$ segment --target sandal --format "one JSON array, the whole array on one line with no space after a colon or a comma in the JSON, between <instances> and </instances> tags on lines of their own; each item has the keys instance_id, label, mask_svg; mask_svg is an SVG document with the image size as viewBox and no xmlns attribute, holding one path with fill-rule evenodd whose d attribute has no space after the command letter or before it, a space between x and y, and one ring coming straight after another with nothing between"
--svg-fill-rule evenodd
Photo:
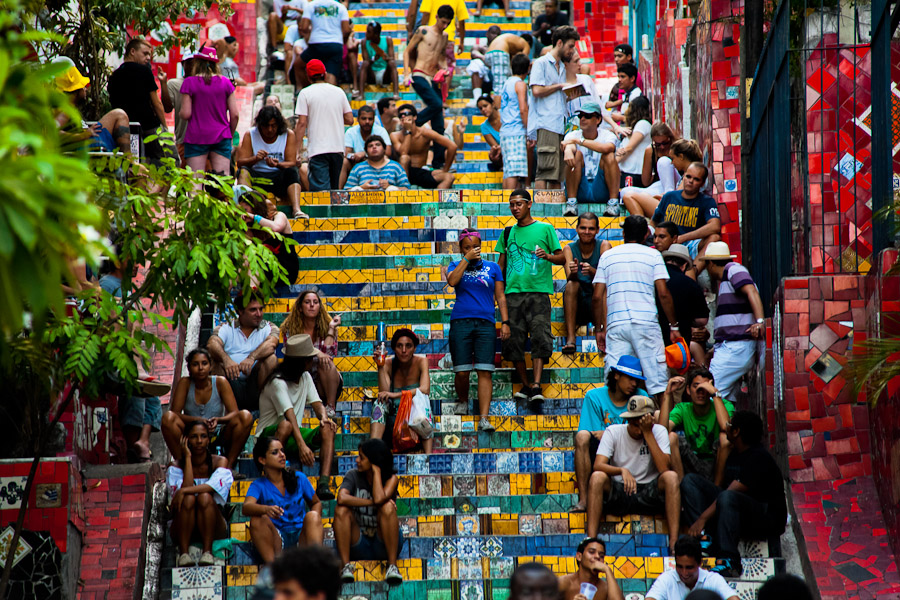
<instances>
[{"instance_id":1,"label":"sandal","mask_svg":"<svg viewBox=\"0 0 900 600\"><path fill-rule=\"evenodd\" d=\"M572 355L576 353L577 349L575 343L567 343L561 348L561 353L565 355Z\"/></svg>"}]
</instances>

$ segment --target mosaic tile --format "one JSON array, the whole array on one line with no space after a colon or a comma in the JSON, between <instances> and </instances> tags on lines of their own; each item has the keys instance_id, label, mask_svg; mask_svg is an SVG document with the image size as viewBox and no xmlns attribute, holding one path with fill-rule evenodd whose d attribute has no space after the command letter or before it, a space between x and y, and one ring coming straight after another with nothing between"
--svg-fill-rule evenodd
<instances>
[{"instance_id":1,"label":"mosaic tile","mask_svg":"<svg viewBox=\"0 0 900 600\"><path fill-rule=\"evenodd\" d=\"M426 564L428 579L451 579L451 561L448 559L429 559Z\"/></svg>"},{"instance_id":2,"label":"mosaic tile","mask_svg":"<svg viewBox=\"0 0 900 600\"><path fill-rule=\"evenodd\" d=\"M512 452L502 452L497 454L496 461L496 469L498 473L519 473L519 457L518 453Z\"/></svg>"},{"instance_id":3,"label":"mosaic tile","mask_svg":"<svg viewBox=\"0 0 900 600\"><path fill-rule=\"evenodd\" d=\"M441 478L438 476L419 476L419 496L423 498L434 498L442 496L442 491Z\"/></svg>"},{"instance_id":4,"label":"mosaic tile","mask_svg":"<svg viewBox=\"0 0 900 600\"><path fill-rule=\"evenodd\" d=\"M468 559L458 559L457 563L458 579L464 580L481 579L483 578L483 572L482 559L480 558Z\"/></svg>"},{"instance_id":5,"label":"mosaic tile","mask_svg":"<svg viewBox=\"0 0 900 600\"><path fill-rule=\"evenodd\" d=\"M481 582L469 581L463 581L460 586L460 600L484 600L484 587Z\"/></svg>"},{"instance_id":6,"label":"mosaic tile","mask_svg":"<svg viewBox=\"0 0 900 600\"><path fill-rule=\"evenodd\" d=\"M476 477L473 475L457 475L453 477L453 492L455 496L466 496L476 494Z\"/></svg>"},{"instance_id":7,"label":"mosaic tile","mask_svg":"<svg viewBox=\"0 0 900 600\"><path fill-rule=\"evenodd\" d=\"M434 554L437 559L449 560L457 555L457 547L455 543L448 538L443 538L434 544Z\"/></svg>"},{"instance_id":8,"label":"mosaic tile","mask_svg":"<svg viewBox=\"0 0 900 600\"><path fill-rule=\"evenodd\" d=\"M481 549L481 553L484 557L493 558L499 557L503 551L503 546L499 539L495 537L489 537L484 543Z\"/></svg>"},{"instance_id":9,"label":"mosaic tile","mask_svg":"<svg viewBox=\"0 0 900 600\"><path fill-rule=\"evenodd\" d=\"M459 558L480 558L481 556L482 541L477 538L457 538L455 542L457 551L455 555Z\"/></svg>"},{"instance_id":10,"label":"mosaic tile","mask_svg":"<svg viewBox=\"0 0 900 600\"><path fill-rule=\"evenodd\" d=\"M184 588L172 590L172 600L223 600L223 588L221 582L217 585L200 588Z\"/></svg>"},{"instance_id":11,"label":"mosaic tile","mask_svg":"<svg viewBox=\"0 0 900 600\"><path fill-rule=\"evenodd\" d=\"M478 517L475 515L465 515L456 517L456 530L458 535L463 536L478 536L480 531L480 523Z\"/></svg>"},{"instance_id":12,"label":"mosaic tile","mask_svg":"<svg viewBox=\"0 0 900 600\"><path fill-rule=\"evenodd\" d=\"M200 588L212 586L217 583L221 584L223 571L222 567L216 566L206 566L204 567L196 567L178 568L172 569L172 582L173 588Z\"/></svg>"},{"instance_id":13,"label":"mosaic tile","mask_svg":"<svg viewBox=\"0 0 900 600\"><path fill-rule=\"evenodd\" d=\"M510 496L510 481L508 475L487 475L487 481L488 495L495 496Z\"/></svg>"},{"instance_id":14,"label":"mosaic tile","mask_svg":"<svg viewBox=\"0 0 900 600\"><path fill-rule=\"evenodd\" d=\"M491 579L505 579L510 577L515 568L515 558L510 557L489 558L489 571Z\"/></svg>"}]
</instances>

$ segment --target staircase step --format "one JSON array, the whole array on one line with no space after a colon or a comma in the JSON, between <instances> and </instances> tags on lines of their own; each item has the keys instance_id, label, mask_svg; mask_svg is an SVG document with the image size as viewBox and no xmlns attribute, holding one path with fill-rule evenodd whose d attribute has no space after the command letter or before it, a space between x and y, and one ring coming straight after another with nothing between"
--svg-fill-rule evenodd
<instances>
[{"instance_id":1,"label":"staircase step","mask_svg":"<svg viewBox=\"0 0 900 600\"><path fill-rule=\"evenodd\" d=\"M419 216L388 217L366 216L359 213L352 217L295 219L291 222L295 241L302 244L301 238L296 237L298 233L312 232L378 231L392 233L409 230L432 229L436 232L443 230L477 226L482 234L482 242L499 240L505 227L516 225L515 220L507 210L495 215L469 215L459 214L453 217L423 215ZM557 229L560 236L566 235L566 239L577 239L568 230L574 234L577 217L561 217L563 206L557 206L555 215L542 217L542 220ZM618 218L606 218L600 217L600 231L616 230L620 231ZM464 227L458 227L465 219ZM335 243L347 243L337 239Z\"/></svg>"}]
</instances>

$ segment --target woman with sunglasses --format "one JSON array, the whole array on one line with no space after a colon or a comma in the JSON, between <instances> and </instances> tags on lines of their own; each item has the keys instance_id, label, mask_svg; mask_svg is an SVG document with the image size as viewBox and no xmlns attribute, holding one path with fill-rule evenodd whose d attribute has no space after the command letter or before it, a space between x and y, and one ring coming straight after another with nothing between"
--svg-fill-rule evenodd
<instances>
[{"instance_id":1,"label":"woman with sunglasses","mask_svg":"<svg viewBox=\"0 0 900 600\"><path fill-rule=\"evenodd\" d=\"M665 123L657 123L652 126L650 133L651 144L647 146L644 152L642 171L640 182L634 181L634 185L626 187L621 190L622 201L629 213L651 217L657 206L662 195L675 189L681 177L673 165L669 155L670 149L675 139L673 132Z\"/></svg>"},{"instance_id":2,"label":"woman with sunglasses","mask_svg":"<svg viewBox=\"0 0 900 600\"><path fill-rule=\"evenodd\" d=\"M460 233L459 240L461 259L450 263L447 269L447 283L456 290L456 300L450 318L449 347L455 375L455 387L460 403L469 403L470 372L474 369L478 375L478 403L480 418L479 429L483 431L495 431L488 417L492 392L492 373L495 369L496 333L495 302L500 311L501 323L500 337L504 340L509 337L510 331L502 271L497 263L483 260L481 256L481 238L477 230L467 228Z\"/></svg>"}]
</instances>

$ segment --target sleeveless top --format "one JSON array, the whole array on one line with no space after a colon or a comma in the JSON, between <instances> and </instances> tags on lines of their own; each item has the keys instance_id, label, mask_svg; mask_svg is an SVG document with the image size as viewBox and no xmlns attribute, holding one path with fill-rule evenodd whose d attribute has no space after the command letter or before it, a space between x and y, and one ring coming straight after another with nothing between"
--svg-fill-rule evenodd
<instances>
[{"instance_id":1,"label":"sleeveless top","mask_svg":"<svg viewBox=\"0 0 900 600\"><path fill-rule=\"evenodd\" d=\"M526 132L521 116L518 99L515 88L516 84L523 80L517 76L511 76L506 81L501 90L501 107L500 111L501 123L500 135L505 137L510 136L524 136Z\"/></svg>"},{"instance_id":2,"label":"sleeveless top","mask_svg":"<svg viewBox=\"0 0 900 600\"><path fill-rule=\"evenodd\" d=\"M600 257L600 249L601 245L599 241L595 239L594 250L590 257L586 258L583 257L580 240L576 240L575 245L577 252L573 249L573 257L578 263L585 262L589 263L594 269L597 269ZM579 271L578 276L579 281L591 284L593 283L593 279L587 276L583 271Z\"/></svg>"},{"instance_id":3,"label":"sleeveless top","mask_svg":"<svg viewBox=\"0 0 900 600\"><path fill-rule=\"evenodd\" d=\"M225 408L217 389L216 380L218 376L210 376L212 389L209 401L204 404L198 404L195 400L195 383L191 381L188 390L184 410L185 415L206 419L222 417L225 413Z\"/></svg>"},{"instance_id":4,"label":"sleeveless top","mask_svg":"<svg viewBox=\"0 0 900 600\"><path fill-rule=\"evenodd\" d=\"M265 142L256 127L250 128L250 134L253 154L256 155L260 150L264 150L279 162L283 161L285 151L287 136L287 132L279 135L273 143L269 144ZM280 170L276 167L270 167L265 161L261 161L252 166L255 171L274 173Z\"/></svg>"}]
</instances>

